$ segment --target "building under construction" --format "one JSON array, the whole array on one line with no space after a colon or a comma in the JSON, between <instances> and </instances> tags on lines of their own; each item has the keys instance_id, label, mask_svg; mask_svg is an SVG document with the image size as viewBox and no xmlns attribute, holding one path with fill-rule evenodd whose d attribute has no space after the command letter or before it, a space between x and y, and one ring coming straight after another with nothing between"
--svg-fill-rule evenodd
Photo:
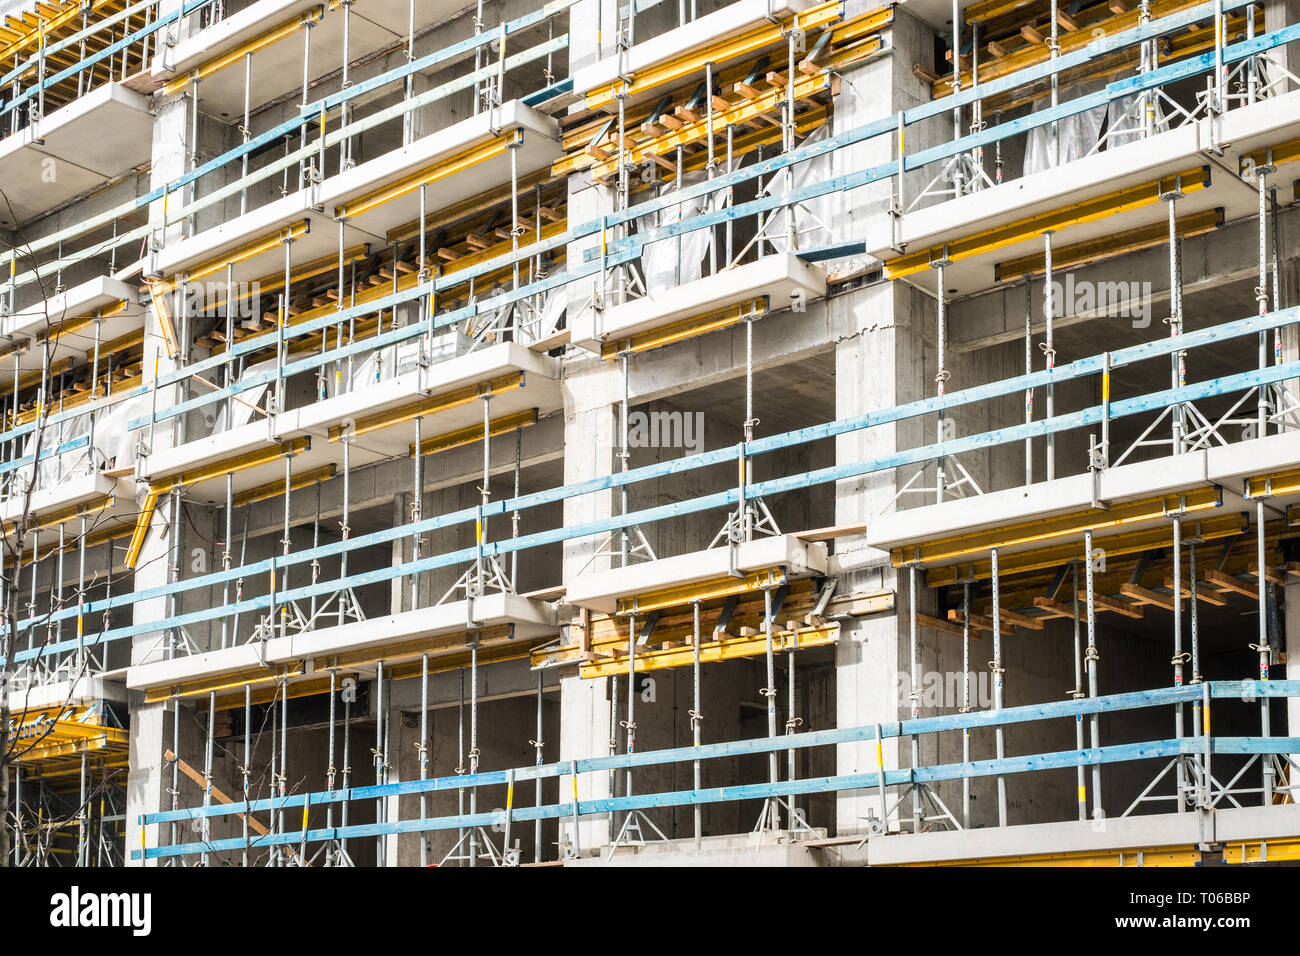
<instances>
[{"instance_id":1,"label":"building under construction","mask_svg":"<svg viewBox=\"0 0 1300 956\"><path fill-rule=\"evenodd\" d=\"M996 865L1014 862L1128 866L1300 860L1300 10L1297 0L477 0L5 0L0 48L0 493L6 843L12 865Z\"/></svg>"}]
</instances>

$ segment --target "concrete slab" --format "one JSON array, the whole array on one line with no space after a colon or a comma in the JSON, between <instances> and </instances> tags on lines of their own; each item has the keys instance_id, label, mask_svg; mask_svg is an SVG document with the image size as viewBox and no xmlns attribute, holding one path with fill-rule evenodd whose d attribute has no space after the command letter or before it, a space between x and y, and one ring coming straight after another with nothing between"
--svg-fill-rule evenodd
<instances>
[{"instance_id":1,"label":"concrete slab","mask_svg":"<svg viewBox=\"0 0 1300 956\"><path fill-rule=\"evenodd\" d=\"M319 6L324 14L310 30L310 62L319 65L317 73L335 70L344 32L344 8L316 0L260 0L177 43L174 47L164 47L149 66L152 78L158 83L184 74ZM348 26L348 46L354 59L396 43L404 42L408 34L409 0L353 0ZM252 63L254 103L263 103L301 89L304 40L301 28L254 53ZM245 78L243 58L199 82L200 109L224 120L242 120ZM469 5L463 0L424 0L416 6L416 30L442 21Z\"/></svg>"},{"instance_id":2,"label":"concrete slab","mask_svg":"<svg viewBox=\"0 0 1300 956\"><path fill-rule=\"evenodd\" d=\"M132 690L166 687L246 671L264 666L277 669L285 665L360 650L380 651L402 645L401 651L394 650L394 660L421 654L410 643L464 632L469 629L513 628L510 636L490 643L525 642L558 633L552 606L515 595L495 593L471 601L463 600L338 626L324 628L202 653L146 663L128 668L125 685ZM464 651L463 644L449 647L430 647L430 658Z\"/></svg>"},{"instance_id":3,"label":"concrete slab","mask_svg":"<svg viewBox=\"0 0 1300 956\"><path fill-rule=\"evenodd\" d=\"M971 194L906 213L899 219L896 239L889 218L880 216L865 238L869 254L888 263L902 252L917 252L1054 210L1061 210L1163 177L1209 165L1210 185L1177 201L1178 216L1222 207L1227 222L1257 213L1253 181L1246 189L1233 171L1240 169L1240 157L1252 150L1293 139L1300 131L1300 90L1231 111L1219 120L1203 120L1021 178ZM965 295L998 286L995 269L998 262L1043 251L1043 238L1036 232L1031 238L955 259L945 270L945 285L951 295ZM1053 243L1058 246L1100 239L1130 229L1167 221L1168 207L1159 201L1118 211L1093 221L1071 223L1054 234ZM936 288L937 271L928 269L908 278L929 291ZM1283 201L1291 198L1289 189L1280 192ZM1222 148L1222 156L1215 155L1216 144Z\"/></svg>"},{"instance_id":4,"label":"concrete slab","mask_svg":"<svg viewBox=\"0 0 1300 956\"><path fill-rule=\"evenodd\" d=\"M884 550L993 529L1032 520L1087 510L1093 503L1093 478L1089 473L937 504L883 514L868 523L866 538L869 546ZM1216 484L1208 476L1204 451L1110 468L1101 476L1100 499L1112 505ZM1148 523L1130 523L1108 532L1105 528L1095 532L1098 539L1112 532L1141 530ZM1221 508L1198 513L1204 517L1234 511L1228 501ZM1002 549L1007 554L1041 545L1026 544Z\"/></svg>"},{"instance_id":5,"label":"concrete slab","mask_svg":"<svg viewBox=\"0 0 1300 956\"><path fill-rule=\"evenodd\" d=\"M306 188L169 246L158 255L154 268L162 275L172 276L305 218L310 230L291 244L292 261L302 262L336 254L339 247L338 206L516 130L523 130L523 144L516 150L520 176L547 167L561 155L556 121L514 99L489 112L473 116L323 181L317 189ZM461 199L510 182L510 158L507 151L452 174L425 190L429 215ZM384 247L388 230L419 217L418 190L347 220L343 240L345 247L368 242ZM284 248L279 246L234 264L233 281L249 281L284 271Z\"/></svg>"},{"instance_id":6,"label":"concrete slab","mask_svg":"<svg viewBox=\"0 0 1300 956\"><path fill-rule=\"evenodd\" d=\"M588 572L567 583L566 603L607 614L614 611L620 598L727 577L732 568L729 547L719 547L614 569ZM790 577L826 573L828 560L826 543L805 541L791 534L762 537L739 545L734 569L744 573L783 566Z\"/></svg>"},{"instance_id":7,"label":"concrete slab","mask_svg":"<svg viewBox=\"0 0 1300 956\"><path fill-rule=\"evenodd\" d=\"M74 680L60 680L11 691L9 695L9 709L16 713L37 711L53 707L69 707L78 708L104 700L114 704L125 704L127 700L126 684L122 681L92 674L82 676Z\"/></svg>"},{"instance_id":8,"label":"concrete slab","mask_svg":"<svg viewBox=\"0 0 1300 956\"><path fill-rule=\"evenodd\" d=\"M36 123L0 141L0 178L18 221L11 221L7 211L0 213L0 227L12 227L97 186L105 180L147 162L151 157L152 118L149 99L117 82L109 82L46 116Z\"/></svg>"},{"instance_id":9,"label":"concrete slab","mask_svg":"<svg viewBox=\"0 0 1300 956\"><path fill-rule=\"evenodd\" d=\"M583 96L595 89L613 83L621 76L635 77L639 73L669 60L706 48L770 22L769 16L782 17L792 13L802 13L817 5L817 0L737 0L720 9L650 39L637 43L623 54L607 57L573 72L574 94ZM656 90L627 98L630 104L658 94ZM721 68L729 62L724 56L714 62L715 68Z\"/></svg>"},{"instance_id":10,"label":"concrete slab","mask_svg":"<svg viewBox=\"0 0 1300 956\"><path fill-rule=\"evenodd\" d=\"M602 847L598 855L563 862L565 867L610 866L667 867L814 867L823 865L822 856L817 849L786 834L775 840L768 836L758 842L752 834L705 836L697 850L693 838L665 841L651 840L642 846L619 847L611 856L607 847Z\"/></svg>"},{"instance_id":11,"label":"concrete slab","mask_svg":"<svg viewBox=\"0 0 1300 956\"><path fill-rule=\"evenodd\" d=\"M131 512L136 510L130 486L118 479L109 477L101 473L86 473L63 479L54 487L40 488L32 493L29 516L38 518L44 515L85 504L112 495L125 498ZM26 501L24 494L6 498L0 506L0 520L6 523L14 521L22 512ZM87 520L98 526L115 510L111 507L102 519L89 515ZM79 525L74 518L72 527L79 530Z\"/></svg>"},{"instance_id":12,"label":"concrete slab","mask_svg":"<svg viewBox=\"0 0 1300 956\"><path fill-rule=\"evenodd\" d=\"M96 337L93 325L67 330L67 326L100 310L115 312L99 320L99 340L101 345L141 327L147 308L139 303L137 291L127 284L108 276L100 276L46 299L21 308L18 312L0 318L0 340L36 339L52 324L65 323L65 329L58 334L51 352L51 365L71 356L80 363L89 361L87 355L93 351ZM17 356L17 364L11 355L0 363L0 386L12 382L15 374L22 375L41 370L44 360L43 348L30 348Z\"/></svg>"},{"instance_id":13,"label":"concrete slab","mask_svg":"<svg viewBox=\"0 0 1300 956\"><path fill-rule=\"evenodd\" d=\"M535 352L516 343L501 343L334 397L163 450L141 460L140 475L154 481L305 435L312 437L312 447L294 458L294 471L304 471L341 460L341 448L328 442L329 428L354 420L516 372L524 372L524 385L495 394L491 407L494 418L537 407L541 416L563 408L559 360ZM354 468L390 458L406 456L415 437L413 422L407 421L356 437L352 446L351 461ZM422 433L425 439L482 423L482 405L474 401L423 414ZM283 465L277 462L235 473L233 484L236 493L270 482L283 475ZM224 479L188 486L186 495L213 503L225 501Z\"/></svg>"},{"instance_id":14,"label":"concrete slab","mask_svg":"<svg viewBox=\"0 0 1300 956\"><path fill-rule=\"evenodd\" d=\"M598 315L595 310L584 310L571 324L570 343L598 353L603 343L662 327L678 321L767 295L771 312L789 308L793 302L803 303L825 297L827 287L825 271L820 267L808 264L791 254L777 254L615 306Z\"/></svg>"}]
</instances>

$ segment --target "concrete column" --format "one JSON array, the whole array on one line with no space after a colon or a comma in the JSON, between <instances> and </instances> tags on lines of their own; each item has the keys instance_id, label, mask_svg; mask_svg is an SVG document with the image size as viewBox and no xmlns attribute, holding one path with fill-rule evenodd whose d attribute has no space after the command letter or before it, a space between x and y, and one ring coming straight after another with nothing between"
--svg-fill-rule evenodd
<instances>
[{"instance_id":1,"label":"concrete column","mask_svg":"<svg viewBox=\"0 0 1300 956\"><path fill-rule=\"evenodd\" d=\"M875 286L833 298L828 304L830 324L836 331L836 418L841 418L888 407L921 395L927 381L918 329L930 325L928 302L898 283ZM906 592L885 553L868 548L861 537L838 540L834 569L840 572L840 591L897 590L897 616L844 623L836 653L836 725L842 728L900 719L897 674L906 663L909 609ZM899 9L891 38L895 53L846 72L836 104L837 127L848 130L882 118L929 98L909 69L933 38L926 26ZM890 472L840 482L836 488L835 521L837 525L868 521L892 506L899 484L912 473L899 477ZM837 217L835 241L889 228L892 185L881 183L846 194L844 215ZM907 424L852 433L836 439L836 463L858 462L895 451L900 433L920 426ZM839 834L863 831L868 814L880 817L879 798L875 791L839 794L835 821ZM881 137L835 153L835 175L891 161L895 144L892 137ZM875 744L871 742L838 746L836 774L871 772L877 768ZM890 740L883 749L886 769L899 767L899 741ZM914 196L922 184L909 178L904 192ZM908 133L909 150L929 145ZM845 15L859 12L852 2Z\"/></svg>"},{"instance_id":2,"label":"concrete column","mask_svg":"<svg viewBox=\"0 0 1300 956\"><path fill-rule=\"evenodd\" d=\"M126 818L126 845L128 852L140 846L138 815L160 811L166 799L164 789L171 780L163 781L162 753L171 737L170 721L164 704L144 706L142 700L133 700L129 754ZM186 147L190 130L186 98L180 95L157 106L153 134L150 188L157 188L177 178L187 170ZM137 562L134 587L143 590L165 585L169 580L168 527L170 500L161 499ZM143 376L145 385L153 386L155 349L159 356L158 373L165 374L174 367L166 353L156 315L151 309L145 317ZM152 632L132 638L131 663L136 665L163 658L166 650L165 632ZM138 602L133 606L134 622L159 621L170 616L170 600L165 597ZM141 440L152 445L152 450L171 446L179 418L150 430L147 425L140 433ZM163 203L159 200L150 209L150 223L161 229L164 220ZM181 6L182 0L166 0L160 5L159 16ZM165 408L172 399L165 393L158 395L158 407ZM180 238L180 225L168 227L168 237ZM183 38L189 29L183 21L176 29ZM137 494L141 501L145 490L143 486Z\"/></svg>"},{"instance_id":3,"label":"concrete column","mask_svg":"<svg viewBox=\"0 0 1300 956\"><path fill-rule=\"evenodd\" d=\"M894 722L900 715L895 687L907 610L902 593L896 616L845 622L836 649L836 727ZM836 418L894 405L894 333L887 320L884 329L870 328L876 321L893 313L893 288L882 286L832 300L829 307L846 312L846 319L853 320L856 331L836 348ZM897 589L896 574L886 554L867 547L863 537L838 540L834 568L841 573L840 591ZM868 521L888 505L897 488L893 472L837 483L835 521L837 525ZM893 429L875 429L848 434L835 440L837 463L863 460L895 449ZM880 817L878 795L859 791L839 794L835 824L840 834L861 831L869 811ZM839 745L836 774L866 773L876 768L876 748L872 742ZM898 767L898 741L893 739L885 744L884 759L887 770Z\"/></svg>"},{"instance_id":4,"label":"concrete column","mask_svg":"<svg viewBox=\"0 0 1300 956\"><path fill-rule=\"evenodd\" d=\"M610 706L606 679L590 680L574 675L561 679L560 733L559 760L581 759L607 753L609 737ZM565 483L571 483L611 473L613 464L614 420L608 404L601 404L566 417ZM571 581L585 568L589 571L609 567L608 555L594 556L603 539L595 538L567 542L564 551L565 582ZM565 500L564 519L566 525L607 517L613 513L613 493L603 493ZM587 848L604 843L607 837L605 818L584 820L580 833L580 846ZM608 796L608 781L605 774L589 774L580 779L579 799L592 799ZM569 821L562 825L562 839L572 839ZM570 792L566 780L563 792Z\"/></svg>"}]
</instances>

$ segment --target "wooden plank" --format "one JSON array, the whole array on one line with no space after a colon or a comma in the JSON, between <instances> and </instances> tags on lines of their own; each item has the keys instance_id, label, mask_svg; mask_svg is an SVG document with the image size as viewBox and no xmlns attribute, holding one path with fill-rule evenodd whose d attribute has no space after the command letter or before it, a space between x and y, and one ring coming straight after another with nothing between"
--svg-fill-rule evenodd
<instances>
[{"instance_id":1,"label":"wooden plank","mask_svg":"<svg viewBox=\"0 0 1300 956\"><path fill-rule=\"evenodd\" d=\"M915 617L919 627L925 627L959 638L964 638L964 630L961 626L950 621L932 617L918 612ZM979 638L979 632L972 628L971 637Z\"/></svg>"}]
</instances>

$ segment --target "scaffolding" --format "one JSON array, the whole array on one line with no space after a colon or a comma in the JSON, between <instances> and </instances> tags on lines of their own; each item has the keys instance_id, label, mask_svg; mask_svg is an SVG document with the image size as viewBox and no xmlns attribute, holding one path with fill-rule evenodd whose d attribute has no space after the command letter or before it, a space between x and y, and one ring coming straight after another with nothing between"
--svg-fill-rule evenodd
<instances>
[{"instance_id":1,"label":"scaffolding","mask_svg":"<svg viewBox=\"0 0 1300 956\"><path fill-rule=\"evenodd\" d=\"M900 7L797 0L627 4L608 25L603 4L556 0L509 19L495 3L150 3L39 4L0 29L0 163L67 158L67 138L143 122L151 134L45 204L22 186L0 315L0 631L10 740L36 740L3 760L15 794L6 819L15 864L514 866L705 850L709 837L745 832L750 848L839 846L867 863L918 863L910 841L935 831L1000 831L971 862L1005 863L1022 828L1050 822L1021 797L1032 792L1068 821L1295 808L1300 688L1286 594L1300 583L1300 357L1287 237L1300 150L1298 24L1268 22L1255 0L954 1L946 26ZM1199 863L1205 847L1175 840L1056 854L1072 861ZM1153 710L1172 727L1139 743L1106 741L1101 717ZM134 820L125 803L128 741L154 761ZM1295 858L1295 837L1243 840L1234 860ZM163 717L161 738L133 742L126 692ZM1043 699L1031 655L1061 681L1065 699ZM1249 636L1217 627L1232 611L1254 617ZM1054 750L1027 744L1026 727L1049 728ZM955 682L947 693L926 684L931 666ZM1043 771L1074 768L1068 793ZM1159 646L1158 668L1132 649Z\"/></svg>"}]
</instances>

